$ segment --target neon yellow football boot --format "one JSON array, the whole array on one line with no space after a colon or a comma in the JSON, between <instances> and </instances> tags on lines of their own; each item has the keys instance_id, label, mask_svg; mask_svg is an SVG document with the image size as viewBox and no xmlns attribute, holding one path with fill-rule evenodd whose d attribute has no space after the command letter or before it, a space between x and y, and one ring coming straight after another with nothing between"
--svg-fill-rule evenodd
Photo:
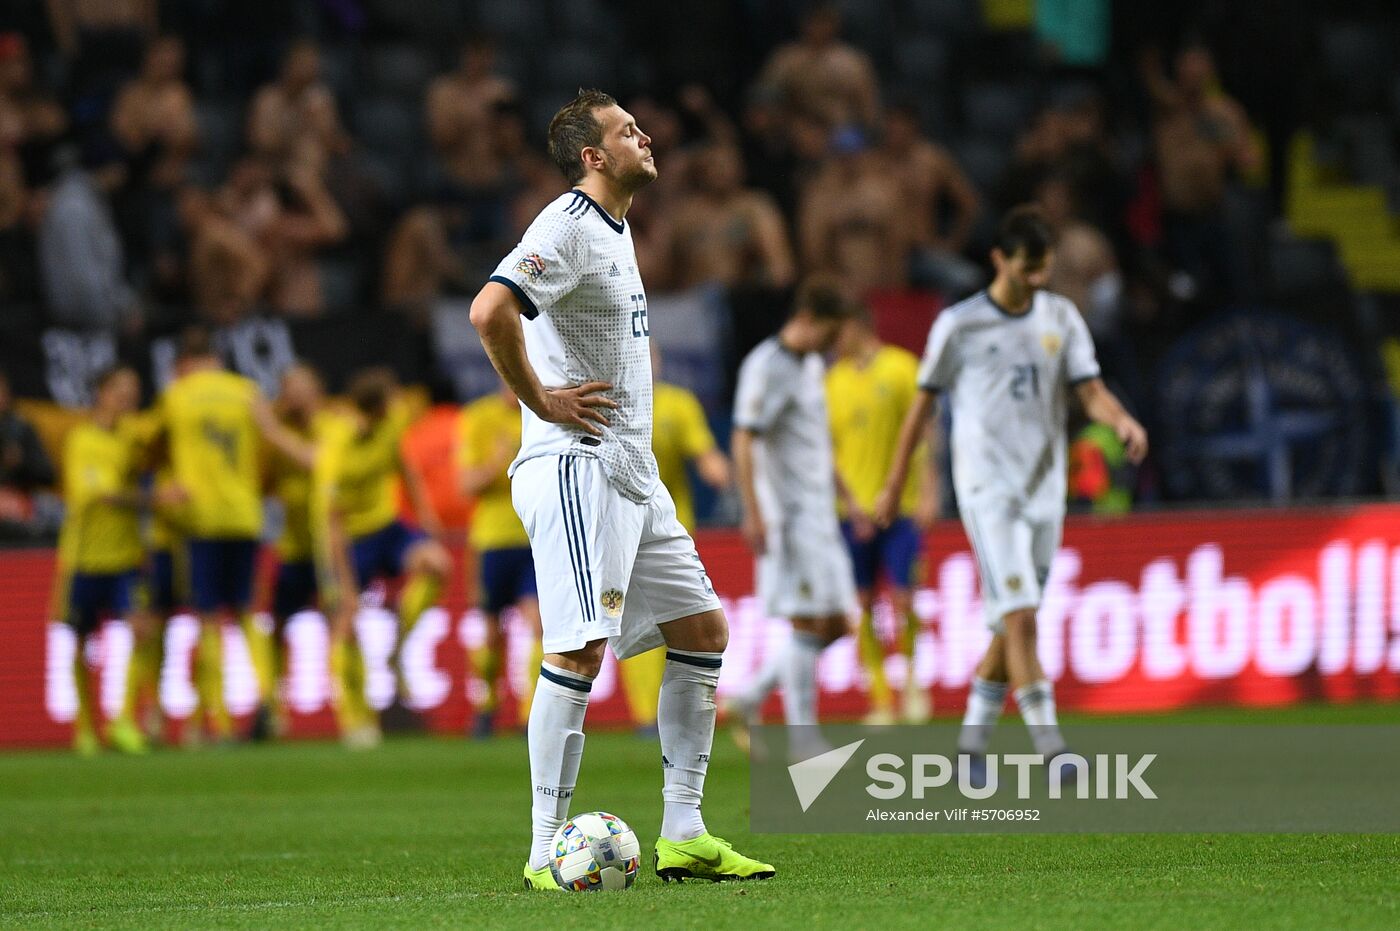
<instances>
[{"instance_id":1,"label":"neon yellow football boot","mask_svg":"<svg viewBox=\"0 0 1400 931\"><path fill-rule=\"evenodd\" d=\"M523 871L524 887L527 891L538 891L543 890L564 891L557 883L548 865L538 870L531 869L527 861Z\"/></svg>"},{"instance_id":2,"label":"neon yellow football boot","mask_svg":"<svg viewBox=\"0 0 1400 931\"><path fill-rule=\"evenodd\" d=\"M90 728L75 728L72 744L74 752L81 757L95 757L101 752L102 746L97 734Z\"/></svg>"},{"instance_id":3,"label":"neon yellow football boot","mask_svg":"<svg viewBox=\"0 0 1400 931\"><path fill-rule=\"evenodd\" d=\"M116 749L123 753L135 755L146 754L149 749L146 739L134 722L127 718L118 718L109 725L107 731L107 740Z\"/></svg>"},{"instance_id":4,"label":"neon yellow football boot","mask_svg":"<svg viewBox=\"0 0 1400 931\"><path fill-rule=\"evenodd\" d=\"M773 878L776 872L773 866L747 857L734 851L730 843L707 832L689 841L679 842L658 838L655 848L655 866L657 875L667 882L674 880L680 882L688 878L703 879L714 882Z\"/></svg>"}]
</instances>

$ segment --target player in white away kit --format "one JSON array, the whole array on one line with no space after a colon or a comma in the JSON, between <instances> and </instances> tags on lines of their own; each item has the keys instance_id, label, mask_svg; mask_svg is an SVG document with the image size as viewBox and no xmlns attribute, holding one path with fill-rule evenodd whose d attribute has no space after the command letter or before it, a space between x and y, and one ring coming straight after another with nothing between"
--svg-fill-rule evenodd
<instances>
[{"instance_id":1,"label":"player in white away kit","mask_svg":"<svg viewBox=\"0 0 1400 931\"><path fill-rule=\"evenodd\" d=\"M700 808L715 724L715 691L729 634L726 619L689 534L681 527L652 455L652 384L647 306L626 214L635 192L657 177L649 139L611 97L598 91L583 91L550 121L549 153L574 188L546 206L474 300L470 316L497 371L522 402L522 445L511 467L513 501L530 538L537 576L545 655L527 726L533 799L533 844L524 871L526 889L558 889L549 868L553 835L566 818L584 747L583 725L590 691L608 641L621 659L664 644L668 650L658 706L665 807L654 862L661 878L749 879L773 877L774 867L743 856L706 830Z\"/></svg>"},{"instance_id":2,"label":"player in white away kit","mask_svg":"<svg viewBox=\"0 0 1400 931\"><path fill-rule=\"evenodd\" d=\"M951 403L953 479L962 521L976 556L986 617L994 635L972 683L958 748L970 757L971 782L980 784L989 735L999 717L1009 685L1038 752L1048 761L1066 750L1057 723L1053 691L1037 659L1035 615L1061 537L1066 499L1066 434L1069 389L1073 389L1089 418L1112 427L1135 465L1147 454L1147 433L1103 384L1088 328L1072 301L1042 289L1053 257L1051 230L1037 209L1024 207L1011 211L1003 221L991 254L997 275L987 290L943 311L933 324L919 372L920 395L906 417L891 472L876 506L876 520L884 525L894 518L912 454L939 392Z\"/></svg>"},{"instance_id":3,"label":"player in white away kit","mask_svg":"<svg viewBox=\"0 0 1400 931\"><path fill-rule=\"evenodd\" d=\"M735 399L732 449L743 507L743 535L756 555L757 590L767 616L791 619L793 636L769 661L750 688L731 708L741 746L745 746L748 726L775 685L782 684L784 716L788 725L816 725L818 658L825 647L846 633L856 593L852 566L839 525L836 507L836 476L825 393L825 367L821 354L832 347L852 310L834 283L812 278L799 289L793 314L778 333L753 348L740 367ZM813 728L794 731L788 754L799 760L825 748Z\"/></svg>"}]
</instances>

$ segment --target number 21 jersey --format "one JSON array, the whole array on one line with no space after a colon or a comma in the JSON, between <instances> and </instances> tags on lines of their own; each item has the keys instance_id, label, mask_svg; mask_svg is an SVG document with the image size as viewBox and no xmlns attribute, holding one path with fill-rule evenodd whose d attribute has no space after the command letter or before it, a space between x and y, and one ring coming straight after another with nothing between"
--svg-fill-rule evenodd
<instances>
[{"instance_id":1,"label":"number 21 jersey","mask_svg":"<svg viewBox=\"0 0 1400 931\"><path fill-rule=\"evenodd\" d=\"M1018 315L1003 309L985 290L941 312L931 330L918 374L921 389L945 393L951 406L954 485L963 507L973 498L991 494L1051 511L1064 508L1066 488L1066 437L1069 386L1100 376L1091 336L1076 306L1064 296L1044 291L1035 292L1028 312Z\"/></svg>"}]
</instances>

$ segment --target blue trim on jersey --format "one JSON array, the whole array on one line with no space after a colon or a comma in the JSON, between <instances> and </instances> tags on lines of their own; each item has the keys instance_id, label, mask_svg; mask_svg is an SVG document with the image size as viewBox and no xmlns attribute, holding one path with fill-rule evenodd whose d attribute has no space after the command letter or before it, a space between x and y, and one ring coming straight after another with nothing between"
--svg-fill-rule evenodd
<instances>
[{"instance_id":1,"label":"blue trim on jersey","mask_svg":"<svg viewBox=\"0 0 1400 931\"><path fill-rule=\"evenodd\" d=\"M1076 387L1079 385L1092 381L1101 377L1101 372L1095 372L1095 373L1072 379L1068 383L1070 387Z\"/></svg>"},{"instance_id":2,"label":"blue trim on jersey","mask_svg":"<svg viewBox=\"0 0 1400 931\"><path fill-rule=\"evenodd\" d=\"M548 681L567 688L586 693L591 692L591 683L554 673L542 666L540 670L540 676Z\"/></svg>"},{"instance_id":3,"label":"blue trim on jersey","mask_svg":"<svg viewBox=\"0 0 1400 931\"><path fill-rule=\"evenodd\" d=\"M1026 311L1019 313L1013 312L999 304L991 295L989 289L984 289L982 293L990 304L1004 316L1014 319L1023 319L1029 317L1035 308L1035 295L1033 292L1031 302Z\"/></svg>"},{"instance_id":4,"label":"blue trim on jersey","mask_svg":"<svg viewBox=\"0 0 1400 931\"><path fill-rule=\"evenodd\" d=\"M566 485L570 490L574 504L574 511L584 570L583 575L588 601L588 619L596 622L596 610L594 606L594 595L591 574L591 558L588 547L582 508L579 495L575 470L578 460L574 457L566 457L569 461L566 477Z\"/></svg>"},{"instance_id":5,"label":"blue trim on jersey","mask_svg":"<svg viewBox=\"0 0 1400 931\"><path fill-rule=\"evenodd\" d=\"M573 217L579 217L587 208L587 203L579 193L575 190L573 199L570 203L569 206L565 208L564 212Z\"/></svg>"},{"instance_id":6,"label":"blue trim on jersey","mask_svg":"<svg viewBox=\"0 0 1400 931\"><path fill-rule=\"evenodd\" d=\"M625 230L625 220L621 221L616 220L590 196L581 190L575 189L572 191L589 203L617 234L622 234Z\"/></svg>"},{"instance_id":7,"label":"blue trim on jersey","mask_svg":"<svg viewBox=\"0 0 1400 931\"><path fill-rule=\"evenodd\" d=\"M522 305L522 314L528 319L533 320L538 316L539 312L534 303L525 293L516 282L504 276L498 275L493 275L487 280L504 285L511 290Z\"/></svg>"},{"instance_id":8,"label":"blue trim on jersey","mask_svg":"<svg viewBox=\"0 0 1400 931\"><path fill-rule=\"evenodd\" d=\"M566 531L566 539L576 591L581 607L583 620L588 621L588 601L585 596L579 568L578 556L575 545L574 533L565 485L565 470L567 457L560 457L558 464L558 478L559 498Z\"/></svg>"}]
</instances>

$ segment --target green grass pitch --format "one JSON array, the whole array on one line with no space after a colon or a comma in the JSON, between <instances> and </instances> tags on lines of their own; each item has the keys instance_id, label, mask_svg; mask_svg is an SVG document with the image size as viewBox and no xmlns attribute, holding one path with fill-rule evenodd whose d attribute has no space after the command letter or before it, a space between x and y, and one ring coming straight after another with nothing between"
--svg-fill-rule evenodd
<instances>
[{"instance_id":1,"label":"green grass pitch","mask_svg":"<svg viewBox=\"0 0 1400 931\"><path fill-rule=\"evenodd\" d=\"M644 872L632 891L602 895L529 894L518 889L529 826L524 742L513 736L477 743L441 738L394 739L376 752L351 754L328 742L81 760L62 753L11 753L0 756L0 927L160 928L165 927L576 927L824 928L1386 928L1400 927L1400 837L1388 835L858 836L756 836L748 834L746 765L725 736L718 736L705 807L710 829L778 866L778 878L764 883L663 885L649 870L651 844L660 823L658 748L629 734L603 733L590 736L575 807L613 811L632 823L644 847ZM1395 707L1180 714L1168 720L1394 721Z\"/></svg>"}]
</instances>

